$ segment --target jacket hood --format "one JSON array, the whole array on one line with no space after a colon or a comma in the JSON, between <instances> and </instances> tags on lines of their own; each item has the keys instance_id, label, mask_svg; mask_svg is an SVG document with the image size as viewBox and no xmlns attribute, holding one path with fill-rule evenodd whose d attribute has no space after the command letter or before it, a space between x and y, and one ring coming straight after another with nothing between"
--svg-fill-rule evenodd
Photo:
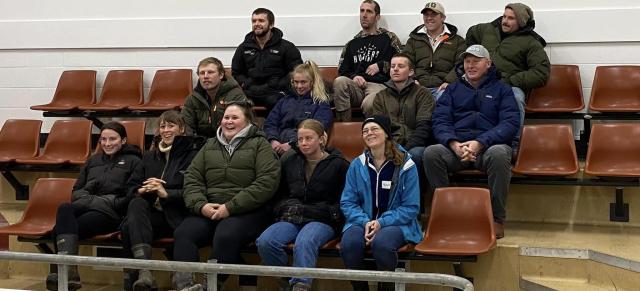
<instances>
[{"instance_id":1,"label":"jacket hood","mask_svg":"<svg viewBox=\"0 0 640 291\"><path fill-rule=\"evenodd\" d=\"M399 91L397 89L394 82L391 80L386 81L384 84L388 89L390 89L391 94L395 97L402 96L406 94L413 89L413 86L415 86L415 80L411 77L409 77L405 82L405 84L403 88Z\"/></svg>"},{"instance_id":2,"label":"jacket hood","mask_svg":"<svg viewBox=\"0 0 640 291\"><path fill-rule=\"evenodd\" d=\"M490 68L489 69L478 87L479 88L483 88L486 84L491 82L495 80L499 80L501 79L501 75L500 73L495 66L496 65L492 63ZM463 78L464 72L464 63L459 63L456 67L456 73L460 82L461 82L468 86L471 86L471 84Z\"/></svg>"},{"instance_id":3,"label":"jacket hood","mask_svg":"<svg viewBox=\"0 0 640 291\"><path fill-rule=\"evenodd\" d=\"M265 45L265 49L269 47L273 46L277 44L282 40L283 36L283 32L274 26L271 30L272 34L271 38L269 39ZM259 48L254 36L255 35L253 31L251 31L245 35L245 38L243 44L245 47Z\"/></svg>"},{"instance_id":4,"label":"jacket hood","mask_svg":"<svg viewBox=\"0 0 640 291\"><path fill-rule=\"evenodd\" d=\"M220 96L226 94L233 89L239 86L236 80L233 78L225 75L221 81L219 85L219 88L216 94L218 96ZM200 82L198 81L196 86L194 88L194 93L198 93L195 95L203 99L203 101L206 101L207 92L206 91L202 86ZM215 98L217 96L211 96Z\"/></svg>"},{"instance_id":5,"label":"jacket hood","mask_svg":"<svg viewBox=\"0 0 640 291\"><path fill-rule=\"evenodd\" d=\"M420 32L424 27L426 25L422 24L418 26L410 33L410 37L419 38L419 33L422 33ZM444 24L449 30L451 34L452 35L456 35L458 31L458 29L456 26L445 22Z\"/></svg>"},{"instance_id":6,"label":"jacket hood","mask_svg":"<svg viewBox=\"0 0 640 291\"><path fill-rule=\"evenodd\" d=\"M535 21L532 17L523 28L522 26L518 31L517 31L513 33L514 35L529 34L533 37L539 42L540 42L543 47L546 47L547 44L545 39L534 31L535 27ZM494 26L501 32L501 28L502 16L500 16L492 22L490 23Z\"/></svg>"}]
</instances>

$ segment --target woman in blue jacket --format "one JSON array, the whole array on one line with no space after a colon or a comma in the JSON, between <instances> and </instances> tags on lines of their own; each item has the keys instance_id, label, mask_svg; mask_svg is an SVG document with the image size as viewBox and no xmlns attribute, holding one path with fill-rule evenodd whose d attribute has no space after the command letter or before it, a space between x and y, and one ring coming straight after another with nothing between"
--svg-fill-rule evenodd
<instances>
[{"instance_id":1,"label":"woman in blue jacket","mask_svg":"<svg viewBox=\"0 0 640 291\"><path fill-rule=\"evenodd\" d=\"M292 93L280 100L270 112L264 124L263 128L272 147L280 156L291 148L291 144L297 140L297 127L300 122L306 119L314 119L320 121L326 129L330 128L332 121L333 115L330 109L329 98L325 91L324 84L317 65L312 61L308 61L295 67L292 73Z\"/></svg>"},{"instance_id":2,"label":"woman in blue jacket","mask_svg":"<svg viewBox=\"0 0 640 291\"><path fill-rule=\"evenodd\" d=\"M363 123L363 138L367 148L358 158L352 161L348 171L345 185L340 204L346 221L341 242L341 256L346 267L350 269L363 269L365 246L371 248L378 270L394 270L397 264L396 250L407 243L417 243L423 238L417 219L420 208L420 202L417 169L408 152L394 142L390 134L390 121L388 117L377 115L366 119ZM368 283L352 281L354 290L368 290ZM393 283L379 283L378 290L393 290Z\"/></svg>"}]
</instances>

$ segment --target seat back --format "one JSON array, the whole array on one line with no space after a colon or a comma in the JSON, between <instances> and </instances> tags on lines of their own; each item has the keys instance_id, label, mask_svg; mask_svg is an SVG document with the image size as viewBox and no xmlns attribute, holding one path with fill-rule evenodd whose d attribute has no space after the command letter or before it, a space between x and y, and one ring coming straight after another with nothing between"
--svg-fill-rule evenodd
<instances>
[{"instance_id":1,"label":"seat back","mask_svg":"<svg viewBox=\"0 0 640 291\"><path fill-rule=\"evenodd\" d=\"M429 221L425 236L425 241L432 236L440 238L454 237L469 240L467 243L463 242L458 243L462 245L482 245L489 241L495 241L495 235L493 227L493 217L489 190L484 188L462 187L446 187L442 188L437 188L434 193Z\"/></svg>"},{"instance_id":2,"label":"seat back","mask_svg":"<svg viewBox=\"0 0 640 291\"><path fill-rule=\"evenodd\" d=\"M557 176L563 176L572 175L578 172L579 168L573 133L570 125L566 124L547 124L543 125L527 125L523 128L518 156L513 172L528 175Z\"/></svg>"},{"instance_id":3,"label":"seat back","mask_svg":"<svg viewBox=\"0 0 640 291\"><path fill-rule=\"evenodd\" d=\"M549 79L547 83L544 87L538 88L533 90L530 95L526 105L526 110L532 112L572 112L584 109L584 103L580 76L579 67L575 65L552 65Z\"/></svg>"},{"instance_id":4,"label":"seat back","mask_svg":"<svg viewBox=\"0 0 640 291\"><path fill-rule=\"evenodd\" d=\"M28 202L21 219L18 223L24 223L26 227L36 232L40 231L45 233L52 230L56 220L56 214L58 206L63 203L71 201L71 195L76 179L70 178L39 178L31 190Z\"/></svg>"},{"instance_id":5,"label":"seat back","mask_svg":"<svg viewBox=\"0 0 640 291\"><path fill-rule=\"evenodd\" d=\"M349 162L362 153L365 146L362 136L362 122L334 122L329 137L328 146L338 149Z\"/></svg>"},{"instance_id":6,"label":"seat back","mask_svg":"<svg viewBox=\"0 0 640 291\"><path fill-rule=\"evenodd\" d=\"M636 123L602 123L592 125L591 133L587 155L585 169L586 174L598 176L627 177L640 177L640 141L640 124Z\"/></svg>"},{"instance_id":7,"label":"seat back","mask_svg":"<svg viewBox=\"0 0 640 291\"><path fill-rule=\"evenodd\" d=\"M149 103L156 104L167 104L171 105L175 104L177 108L182 105L186 97L191 93L192 87L192 75L193 73L191 69L173 69L169 70L158 70L155 74L151 86L149 94Z\"/></svg>"},{"instance_id":8,"label":"seat back","mask_svg":"<svg viewBox=\"0 0 640 291\"><path fill-rule=\"evenodd\" d=\"M41 120L28 120L11 119L6 120L0 131L0 158L0 162L5 162L14 160L17 158L32 158L38 155L40 146L40 133L42 122Z\"/></svg>"},{"instance_id":9,"label":"seat back","mask_svg":"<svg viewBox=\"0 0 640 291\"><path fill-rule=\"evenodd\" d=\"M61 73L54 95L50 104L55 105L77 106L91 104L96 102L96 70L68 70Z\"/></svg>"},{"instance_id":10,"label":"seat back","mask_svg":"<svg viewBox=\"0 0 640 291\"><path fill-rule=\"evenodd\" d=\"M124 121L119 121L125 128L127 135L127 143L138 146L144 153L145 147L145 132L146 122L143 120L122 120ZM95 153L102 153L101 143L100 145L99 141L94 152Z\"/></svg>"},{"instance_id":11,"label":"seat back","mask_svg":"<svg viewBox=\"0 0 640 291\"><path fill-rule=\"evenodd\" d=\"M640 111L640 66L598 66L595 73L589 106L590 110L605 112L636 112Z\"/></svg>"},{"instance_id":12,"label":"seat back","mask_svg":"<svg viewBox=\"0 0 640 291\"><path fill-rule=\"evenodd\" d=\"M91 152L91 139L92 121L86 120L56 120L51 129L43 150L40 155L56 159L71 160L86 160Z\"/></svg>"},{"instance_id":13,"label":"seat back","mask_svg":"<svg viewBox=\"0 0 640 291\"><path fill-rule=\"evenodd\" d=\"M143 93L143 70L110 70L107 75L101 94L101 98L98 104L110 106L121 106L125 107L131 105L135 105L142 104L144 96Z\"/></svg>"},{"instance_id":14,"label":"seat back","mask_svg":"<svg viewBox=\"0 0 640 291\"><path fill-rule=\"evenodd\" d=\"M336 67L320 67L319 70L322 77L325 82L325 83L332 84L335 79L339 76L338 68Z\"/></svg>"}]
</instances>

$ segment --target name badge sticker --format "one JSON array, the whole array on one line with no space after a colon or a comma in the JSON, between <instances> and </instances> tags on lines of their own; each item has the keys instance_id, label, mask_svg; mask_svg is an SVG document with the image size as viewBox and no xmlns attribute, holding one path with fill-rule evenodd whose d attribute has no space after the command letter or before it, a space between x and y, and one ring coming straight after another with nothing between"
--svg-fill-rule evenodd
<instances>
[{"instance_id":1,"label":"name badge sticker","mask_svg":"<svg viewBox=\"0 0 640 291\"><path fill-rule=\"evenodd\" d=\"M390 181L382 181L381 185L383 189L391 189L392 182Z\"/></svg>"}]
</instances>

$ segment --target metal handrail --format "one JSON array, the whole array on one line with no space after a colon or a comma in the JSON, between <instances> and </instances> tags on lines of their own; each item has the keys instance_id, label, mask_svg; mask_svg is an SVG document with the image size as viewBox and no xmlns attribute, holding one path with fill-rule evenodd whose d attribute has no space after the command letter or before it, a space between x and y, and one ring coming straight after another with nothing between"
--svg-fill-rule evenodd
<instances>
[{"instance_id":1,"label":"metal handrail","mask_svg":"<svg viewBox=\"0 0 640 291\"><path fill-rule=\"evenodd\" d=\"M247 275L281 277L302 277L323 279L392 282L396 282L396 290L404 290L404 284L423 284L453 287L468 291L474 291L473 284L467 279L452 275L444 274L403 272L401 268L399 272L350 270L340 269L314 268L280 267L270 266L187 262L168 261L97 257L28 253L0 251L0 260L11 260L40 262L56 264L64 271L68 265L80 265L169 271L204 273L208 274L208 290L216 290L216 275L220 273L225 274ZM66 272L59 274L59 290L67 290L67 279Z\"/></svg>"}]
</instances>

